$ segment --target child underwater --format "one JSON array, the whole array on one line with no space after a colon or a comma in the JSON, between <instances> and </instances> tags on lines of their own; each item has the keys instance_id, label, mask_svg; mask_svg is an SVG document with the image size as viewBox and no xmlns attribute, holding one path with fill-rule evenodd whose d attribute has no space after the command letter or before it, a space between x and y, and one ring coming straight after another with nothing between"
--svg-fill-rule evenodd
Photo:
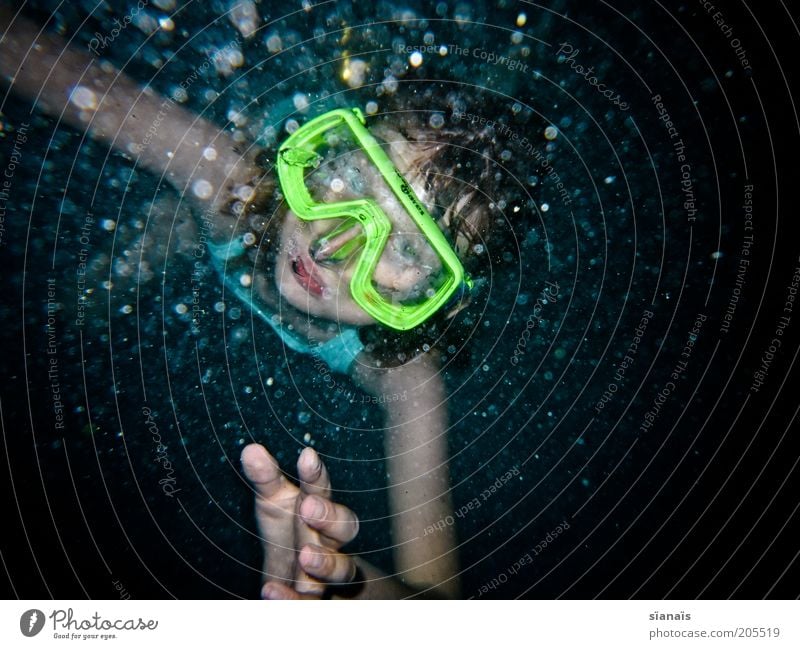
<instances>
[{"instance_id":1,"label":"child underwater","mask_svg":"<svg viewBox=\"0 0 800 649\"><path fill-rule=\"evenodd\" d=\"M335 593L345 597L402 597L421 592L453 598L460 594L455 529L452 525L431 536L423 533L429 525L452 515L446 432L448 428L447 395L435 346L421 344L422 338L444 344L459 332L450 330L453 317L470 303L471 283L479 290L485 257L477 254L497 231L495 209L497 145L491 127L431 127L427 120L435 92L409 97L399 91L366 126L400 177L400 193L386 190L391 178L369 164L364 150L337 150L341 132L323 140L326 156L320 155L306 178L306 189L318 204L334 206L369 195L394 228L366 274L389 310L439 300L442 270L425 237L409 235L415 207L436 217L436 225L463 268L434 313L412 327L388 326L366 311L353 286L365 229L343 219L304 220L288 207L290 192L277 176L275 166L280 152L239 141L225 130L173 103L165 114L164 99L104 61L98 61L8 9L1 8L0 23L5 33L0 51L0 70L11 91L35 102L39 110L135 159L136 163L173 186L209 224L210 249L225 284L294 351L319 357L335 372L347 375L384 410L386 456L396 579L385 575L364 560L339 551L359 533L357 514L331 498L331 479L319 454L307 447L298 458L299 487L286 477L271 454L257 443L242 450L242 466L255 491L257 521L265 555L263 598L314 598ZM412 202L401 204L403 192Z\"/></svg>"}]
</instances>

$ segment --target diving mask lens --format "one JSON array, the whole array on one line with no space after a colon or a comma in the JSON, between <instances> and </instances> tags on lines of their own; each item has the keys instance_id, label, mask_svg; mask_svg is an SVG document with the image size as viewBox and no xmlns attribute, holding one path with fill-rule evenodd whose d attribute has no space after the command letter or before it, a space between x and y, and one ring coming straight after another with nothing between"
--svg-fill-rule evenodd
<instances>
[{"instance_id":1,"label":"diving mask lens","mask_svg":"<svg viewBox=\"0 0 800 649\"><path fill-rule=\"evenodd\" d=\"M354 299L371 315L384 324L399 329L408 329L425 320L444 304L463 280L463 268L442 233L381 146L363 125L363 116L357 111L337 110L318 117L296 131L280 149L278 171L284 196L295 214L310 223L315 235L310 252L315 262L322 264L353 264L354 272L350 288Z\"/></svg>"},{"instance_id":2,"label":"diving mask lens","mask_svg":"<svg viewBox=\"0 0 800 649\"><path fill-rule=\"evenodd\" d=\"M348 218L330 231L315 239L310 250L312 259L317 263L324 264L336 264L347 261L359 253L366 240L363 230L358 222Z\"/></svg>"}]
</instances>

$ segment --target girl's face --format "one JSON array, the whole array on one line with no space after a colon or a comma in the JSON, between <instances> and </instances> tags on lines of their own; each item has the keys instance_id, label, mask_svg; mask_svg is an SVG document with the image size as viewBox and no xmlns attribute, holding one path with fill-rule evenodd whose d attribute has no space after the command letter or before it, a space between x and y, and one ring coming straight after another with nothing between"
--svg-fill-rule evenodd
<instances>
[{"instance_id":1,"label":"girl's face","mask_svg":"<svg viewBox=\"0 0 800 649\"><path fill-rule=\"evenodd\" d=\"M349 283L353 271L352 264L319 264L312 259L312 246L330 227L330 223L301 221L289 210L283 224L279 241L280 248L275 267L275 280L280 294L294 307L313 316L354 325L374 324L375 320L360 308L350 294Z\"/></svg>"},{"instance_id":2,"label":"girl's face","mask_svg":"<svg viewBox=\"0 0 800 649\"><path fill-rule=\"evenodd\" d=\"M311 315L346 324L359 325L375 324L375 320L360 308L350 293L350 283L356 268L357 254L342 261L320 260L318 241L332 230L331 221L303 222L289 211L281 229L280 248L275 268L277 287L283 298L296 308ZM373 274L373 281L380 293L398 296L413 294L421 284L425 284L442 269L439 260L422 255L410 245L408 236L392 234ZM339 237L342 244L349 238L346 233Z\"/></svg>"},{"instance_id":3,"label":"girl's face","mask_svg":"<svg viewBox=\"0 0 800 649\"><path fill-rule=\"evenodd\" d=\"M329 254L354 236L346 232L333 240L321 251L320 241L336 227L338 220L303 221L289 210L282 225L275 268L275 281L280 294L294 307L313 316L352 325L369 325L377 322L355 302L350 292L350 281L357 265L357 254L337 262ZM374 271L373 280L380 293L383 289L393 295L409 294L427 281L442 268L437 256L434 260L424 253L425 243L419 244L408 233L412 228L401 227L391 234L383 254ZM352 195L364 194L363 185L374 187L380 182L380 177L375 178L363 160L353 157L320 175L317 188L309 188L313 195L334 202L348 199L348 189L343 190L341 178L358 175ZM424 188L408 172L412 166L408 160L414 156L398 154L395 150L389 152L394 162L423 202L425 202ZM402 222L403 215L396 212L399 207L399 201L392 210L395 223Z\"/></svg>"}]
</instances>

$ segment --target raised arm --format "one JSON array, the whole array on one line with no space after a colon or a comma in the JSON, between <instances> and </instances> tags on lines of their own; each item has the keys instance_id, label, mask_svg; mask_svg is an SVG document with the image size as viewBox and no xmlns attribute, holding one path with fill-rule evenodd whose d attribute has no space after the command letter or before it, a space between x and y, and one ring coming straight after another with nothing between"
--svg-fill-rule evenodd
<instances>
[{"instance_id":1,"label":"raised arm","mask_svg":"<svg viewBox=\"0 0 800 649\"><path fill-rule=\"evenodd\" d=\"M138 160L138 164L163 177L179 191L214 214L225 213L225 206L243 193L242 187L255 184L261 173L255 161L256 151L243 151L228 132L207 120L198 117L173 101L144 88L106 61L100 61L40 27L6 7L0 7L0 76L15 94L25 97L38 109Z\"/></svg>"}]
</instances>

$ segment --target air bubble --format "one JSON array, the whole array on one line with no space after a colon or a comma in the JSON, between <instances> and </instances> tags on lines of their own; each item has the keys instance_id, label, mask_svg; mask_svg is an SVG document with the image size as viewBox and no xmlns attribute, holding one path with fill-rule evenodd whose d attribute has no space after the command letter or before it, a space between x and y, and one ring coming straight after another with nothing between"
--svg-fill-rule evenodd
<instances>
[{"instance_id":1,"label":"air bubble","mask_svg":"<svg viewBox=\"0 0 800 649\"><path fill-rule=\"evenodd\" d=\"M187 92L184 88L178 87L174 87L170 93L173 100L179 103L185 103L189 97Z\"/></svg>"},{"instance_id":2,"label":"air bubble","mask_svg":"<svg viewBox=\"0 0 800 649\"><path fill-rule=\"evenodd\" d=\"M198 179L193 183L192 188L194 195L201 199L208 199L212 196L213 192L213 188L210 182L204 179Z\"/></svg>"},{"instance_id":3,"label":"air bubble","mask_svg":"<svg viewBox=\"0 0 800 649\"><path fill-rule=\"evenodd\" d=\"M267 35L265 39L265 43L270 54L274 54L279 52L283 49L282 41L280 37L277 33L273 32L273 33Z\"/></svg>"},{"instance_id":4,"label":"air bubble","mask_svg":"<svg viewBox=\"0 0 800 649\"><path fill-rule=\"evenodd\" d=\"M237 188L235 194L239 199L245 203L252 199L255 192L254 188L250 185L245 184Z\"/></svg>"},{"instance_id":5,"label":"air bubble","mask_svg":"<svg viewBox=\"0 0 800 649\"><path fill-rule=\"evenodd\" d=\"M77 86L72 92L70 96L70 100L74 105L83 110L95 110L98 104L96 94L90 89L84 86Z\"/></svg>"},{"instance_id":6,"label":"air bubble","mask_svg":"<svg viewBox=\"0 0 800 649\"><path fill-rule=\"evenodd\" d=\"M342 79L352 88L358 88L364 84L367 71L367 64L363 59L354 58L346 61L342 71Z\"/></svg>"},{"instance_id":7,"label":"air bubble","mask_svg":"<svg viewBox=\"0 0 800 649\"><path fill-rule=\"evenodd\" d=\"M394 76L390 76L385 78L382 84L384 91L389 94L394 94L397 90L399 86L398 80Z\"/></svg>"},{"instance_id":8,"label":"air bubble","mask_svg":"<svg viewBox=\"0 0 800 649\"><path fill-rule=\"evenodd\" d=\"M303 112L307 110L309 106L309 100L307 95L303 93L296 93L293 97L293 104L297 110Z\"/></svg>"}]
</instances>

